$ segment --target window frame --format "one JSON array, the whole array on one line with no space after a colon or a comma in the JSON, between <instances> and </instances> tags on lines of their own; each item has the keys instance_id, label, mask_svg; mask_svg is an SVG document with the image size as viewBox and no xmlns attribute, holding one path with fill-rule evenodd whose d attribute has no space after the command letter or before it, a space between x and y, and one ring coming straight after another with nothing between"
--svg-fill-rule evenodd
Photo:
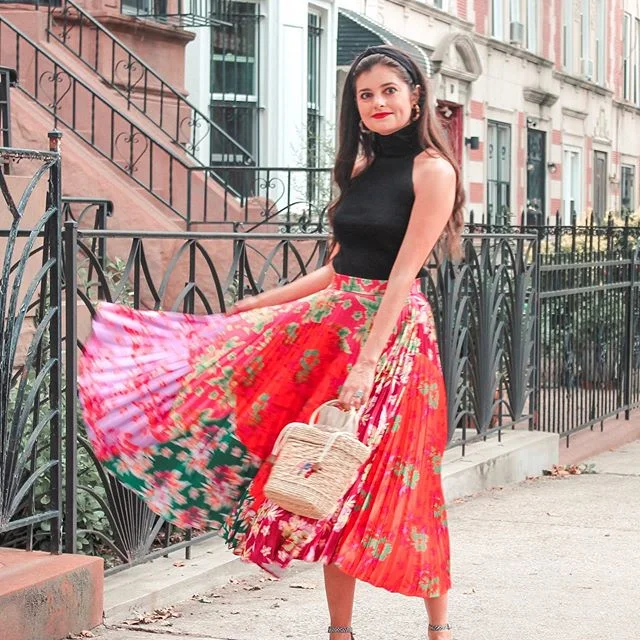
<instances>
[{"instance_id":1,"label":"window frame","mask_svg":"<svg viewBox=\"0 0 640 640\"><path fill-rule=\"evenodd\" d=\"M526 49L532 53L537 54L539 50L539 34L540 12L540 4L538 0L526 0Z\"/></svg>"},{"instance_id":2,"label":"window frame","mask_svg":"<svg viewBox=\"0 0 640 640\"><path fill-rule=\"evenodd\" d=\"M574 67L574 60L573 15L573 0L564 0L563 5L562 21L563 37L563 64L564 70L568 73L573 73Z\"/></svg>"},{"instance_id":3,"label":"window frame","mask_svg":"<svg viewBox=\"0 0 640 640\"><path fill-rule=\"evenodd\" d=\"M606 85L606 54L607 44L606 21L606 0L596 0L596 18L595 41L595 57L594 70L596 83L602 85Z\"/></svg>"},{"instance_id":4,"label":"window frame","mask_svg":"<svg viewBox=\"0 0 640 640\"><path fill-rule=\"evenodd\" d=\"M513 145L513 128L511 123L489 119L487 123L487 185L486 198L487 224L496 224L503 212L490 210L493 205L491 195L494 189L497 201L495 204L496 210L501 204L507 211L511 216L512 175ZM495 128L495 136L496 146L500 147L500 131L508 133L507 151L508 155L506 162L501 162L497 154L494 162L491 157L492 128ZM503 194L506 198L506 204L501 202ZM495 165L495 177L492 177L493 165ZM506 176L503 175L503 166L506 170ZM496 147L496 154L500 151Z\"/></svg>"},{"instance_id":5,"label":"window frame","mask_svg":"<svg viewBox=\"0 0 640 640\"><path fill-rule=\"evenodd\" d=\"M581 6L580 21L580 74L584 76L584 63L588 63L591 59L591 41L590 19L591 15L590 0L582 0Z\"/></svg>"},{"instance_id":6,"label":"window frame","mask_svg":"<svg viewBox=\"0 0 640 640\"><path fill-rule=\"evenodd\" d=\"M582 214L582 201L584 196L581 177L582 177L583 163L584 161L582 148L569 145L564 145L562 153L563 162L562 187L562 224L566 226L571 224L571 210L567 210L567 203L571 201L571 198L567 198L573 191L573 185L578 189L574 200L575 204L576 219ZM567 154L572 155L571 168L567 160ZM577 163L574 166L573 159L577 159ZM569 169L574 169L573 174Z\"/></svg>"},{"instance_id":7,"label":"window frame","mask_svg":"<svg viewBox=\"0 0 640 640\"><path fill-rule=\"evenodd\" d=\"M621 164L620 185L620 203L621 209L626 209L631 212L635 211L635 171L636 167L634 165L625 163ZM625 187L629 188L628 195L629 193L629 204L625 205L623 201L625 194ZM625 180L625 176L630 176L630 181Z\"/></svg>"},{"instance_id":8,"label":"window frame","mask_svg":"<svg viewBox=\"0 0 640 640\"><path fill-rule=\"evenodd\" d=\"M505 36L505 21L504 0L491 0L491 37L501 40L504 40Z\"/></svg>"},{"instance_id":9,"label":"window frame","mask_svg":"<svg viewBox=\"0 0 640 640\"><path fill-rule=\"evenodd\" d=\"M624 11L622 30L623 30L622 47L622 65L623 87L622 97L626 100L631 100L631 96L633 92L632 81L632 69L631 58L632 44L631 40L632 32L632 17L630 13Z\"/></svg>"}]
</instances>

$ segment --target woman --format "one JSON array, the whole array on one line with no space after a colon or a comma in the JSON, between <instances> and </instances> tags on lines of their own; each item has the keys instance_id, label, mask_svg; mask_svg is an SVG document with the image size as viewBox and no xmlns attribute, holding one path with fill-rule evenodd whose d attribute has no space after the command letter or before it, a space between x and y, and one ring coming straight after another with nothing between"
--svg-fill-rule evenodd
<instances>
[{"instance_id":1,"label":"woman","mask_svg":"<svg viewBox=\"0 0 640 640\"><path fill-rule=\"evenodd\" d=\"M335 242L328 264L291 284L238 302L226 316L190 316L177 313L138 311L115 305L101 305L82 360L79 381L85 419L93 447L102 461L123 483L142 495L153 510L180 526L219 529L236 554L277 575L294 559L323 562L330 619L330 640L352 639L351 620L356 579L425 600L429 619L428 640L448 640L449 539L439 470L447 435L445 393L431 311L417 284L427 258L437 246L453 254L458 251L463 199L458 170L429 107L432 103L424 76L414 62L400 50L374 46L354 61L344 89L335 177L341 195L330 209ZM279 431L290 421L307 419L316 406L337 396L344 407L364 408L357 435L373 449L370 457L333 516L319 522L291 514L266 499L262 489L271 469L267 460Z\"/></svg>"}]
</instances>

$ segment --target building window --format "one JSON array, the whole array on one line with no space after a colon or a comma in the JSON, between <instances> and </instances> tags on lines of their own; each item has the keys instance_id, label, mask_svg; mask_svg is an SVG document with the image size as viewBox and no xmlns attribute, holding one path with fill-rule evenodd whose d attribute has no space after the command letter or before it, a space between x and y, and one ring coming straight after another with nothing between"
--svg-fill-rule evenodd
<instances>
[{"instance_id":1,"label":"building window","mask_svg":"<svg viewBox=\"0 0 640 640\"><path fill-rule=\"evenodd\" d=\"M491 34L494 38L503 39L505 31L504 28L504 0L492 0L492 14L491 18L492 22Z\"/></svg>"},{"instance_id":2,"label":"building window","mask_svg":"<svg viewBox=\"0 0 640 640\"><path fill-rule=\"evenodd\" d=\"M527 38L526 43L527 49L533 53L538 53L538 33L539 11L539 4L538 0L527 0Z\"/></svg>"},{"instance_id":3,"label":"building window","mask_svg":"<svg viewBox=\"0 0 640 640\"><path fill-rule=\"evenodd\" d=\"M563 172L562 176L563 182L562 188L563 192L562 205L562 225L570 225L573 219L581 215L582 211L582 204L581 199L582 191L581 168L581 150L572 148L565 148L563 154Z\"/></svg>"},{"instance_id":4,"label":"building window","mask_svg":"<svg viewBox=\"0 0 640 640\"><path fill-rule=\"evenodd\" d=\"M635 209L634 187L634 175L635 171L633 166L629 165L622 165L621 170L621 206L623 210L631 212Z\"/></svg>"},{"instance_id":5,"label":"building window","mask_svg":"<svg viewBox=\"0 0 640 640\"><path fill-rule=\"evenodd\" d=\"M590 57L590 37L591 33L590 28L590 0L582 0L580 22L581 35L580 37L581 67L580 74L590 80L593 76L593 63Z\"/></svg>"},{"instance_id":6,"label":"building window","mask_svg":"<svg viewBox=\"0 0 640 640\"><path fill-rule=\"evenodd\" d=\"M487 215L487 224L503 224L510 219L510 181L511 159L511 128L508 124L490 121L488 125L488 146Z\"/></svg>"},{"instance_id":7,"label":"building window","mask_svg":"<svg viewBox=\"0 0 640 640\"><path fill-rule=\"evenodd\" d=\"M319 167L321 163L321 109L320 105L321 97L321 40L322 36L321 17L315 13L308 14L307 63L307 167ZM314 174L308 182L309 197L311 202L315 194L316 182Z\"/></svg>"},{"instance_id":8,"label":"building window","mask_svg":"<svg viewBox=\"0 0 640 640\"><path fill-rule=\"evenodd\" d=\"M598 84L604 85L606 81L606 7L605 0L596 0L596 18L597 22L596 26L595 57L596 58L595 79Z\"/></svg>"},{"instance_id":9,"label":"building window","mask_svg":"<svg viewBox=\"0 0 640 640\"><path fill-rule=\"evenodd\" d=\"M256 158L259 154L258 142L259 74L259 16L258 3L232 0L226 3L223 19L211 28L211 117L224 131ZM212 164L230 163L234 160L229 158L220 150L220 136L213 135L212 140Z\"/></svg>"},{"instance_id":10,"label":"building window","mask_svg":"<svg viewBox=\"0 0 640 640\"><path fill-rule=\"evenodd\" d=\"M640 19L633 19L630 13L625 13L623 20L623 98L630 101L639 106L640 106Z\"/></svg>"},{"instance_id":11,"label":"building window","mask_svg":"<svg viewBox=\"0 0 640 640\"><path fill-rule=\"evenodd\" d=\"M632 70L633 66L632 55L632 17L629 13L625 13L623 19L623 98L631 101L633 93L633 84Z\"/></svg>"},{"instance_id":12,"label":"building window","mask_svg":"<svg viewBox=\"0 0 640 640\"><path fill-rule=\"evenodd\" d=\"M573 0L564 0L563 13L563 65L565 70L569 73L573 73Z\"/></svg>"},{"instance_id":13,"label":"building window","mask_svg":"<svg viewBox=\"0 0 640 640\"><path fill-rule=\"evenodd\" d=\"M633 72L632 72L635 83L634 86L635 104L640 107L640 18L636 18L635 23L636 28L635 31L635 56L633 66Z\"/></svg>"}]
</instances>

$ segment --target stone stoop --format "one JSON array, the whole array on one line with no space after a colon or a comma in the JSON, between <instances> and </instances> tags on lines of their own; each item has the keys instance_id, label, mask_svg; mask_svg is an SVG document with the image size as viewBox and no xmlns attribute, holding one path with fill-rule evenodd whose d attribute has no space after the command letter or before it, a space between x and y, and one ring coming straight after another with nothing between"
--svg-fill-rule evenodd
<instances>
[{"instance_id":1,"label":"stone stoop","mask_svg":"<svg viewBox=\"0 0 640 640\"><path fill-rule=\"evenodd\" d=\"M102 623L103 607L103 559L69 554L56 555L43 552L31 552L0 547L0 637L4 640L60 640L70 634L93 628Z\"/></svg>"}]
</instances>

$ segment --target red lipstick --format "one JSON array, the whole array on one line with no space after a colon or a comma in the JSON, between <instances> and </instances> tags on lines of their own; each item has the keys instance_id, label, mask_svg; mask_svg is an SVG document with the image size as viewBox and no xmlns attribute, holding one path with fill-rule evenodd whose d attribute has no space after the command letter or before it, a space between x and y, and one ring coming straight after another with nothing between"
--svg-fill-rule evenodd
<instances>
[{"instance_id":1,"label":"red lipstick","mask_svg":"<svg viewBox=\"0 0 640 640\"><path fill-rule=\"evenodd\" d=\"M385 118L390 115L391 115L391 112L385 112L381 113L378 113L372 116L373 118L377 119L381 119Z\"/></svg>"}]
</instances>

